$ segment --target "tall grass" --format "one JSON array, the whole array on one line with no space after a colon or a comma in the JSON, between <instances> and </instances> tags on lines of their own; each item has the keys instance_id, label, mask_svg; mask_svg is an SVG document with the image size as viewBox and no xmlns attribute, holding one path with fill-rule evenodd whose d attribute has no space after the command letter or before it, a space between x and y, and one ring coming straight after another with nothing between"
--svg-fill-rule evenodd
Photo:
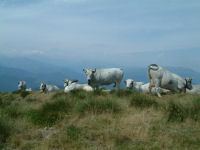
<instances>
[{"instance_id":1,"label":"tall grass","mask_svg":"<svg viewBox=\"0 0 200 150\"><path fill-rule=\"evenodd\" d=\"M168 121L179 121L183 122L186 118L189 118L193 120L198 121L200 120L200 97L198 97L200 96L196 97L190 100L186 103L180 102L170 101L168 108Z\"/></svg>"},{"instance_id":2,"label":"tall grass","mask_svg":"<svg viewBox=\"0 0 200 150\"><path fill-rule=\"evenodd\" d=\"M78 140L79 136L80 137L82 129L78 127L75 126L75 125L71 125L66 128L67 133L67 137L71 140Z\"/></svg>"},{"instance_id":3,"label":"tall grass","mask_svg":"<svg viewBox=\"0 0 200 150\"><path fill-rule=\"evenodd\" d=\"M119 112L121 109L121 108L120 104L116 101L112 99L99 98L95 98L93 97L94 98L90 98L84 101L80 101L80 102L76 104L76 110L81 113L87 112L98 113L108 112L115 113Z\"/></svg>"},{"instance_id":4,"label":"tall grass","mask_svg":"<svg viewBox=\"0 0 200 150\"><path fill-rule=\"evenodd\" d=\"M155 106L155 107L159 105L158 104L151 96L140 93L137 93L137 92L133 94L131 99L130 102L130 106L132 106L140 108L144 108L148 107Z\"/></svg>"},{"instance_id":5,"label":"tall grass","mask_svg":"<svg viewBox=\"0 0 200 150\"><path fill-rule=\"evenodd\" d=\"M12 94L18 94L23 98L24 98L30 94L31 94L31 92L19 90L12 92Z\"/></svg>"},{"instance_id":6,"label":"tall grass","mask_svg":"<svg viewBox=\"0 0 200 150\"><path fill-rule=\"evenodd\" d=\"M0 118L0 147L1 149L4 143L5 143L7 139L10 135L11 133L11 129L10 125L7 120L1 117Z\"/></svg>"},{"instance_id":7,"label":"tall grass","mask_svg":"<svg viewBox=\"0 0 200 150\"><path fill-rule=\"evenodd\" d=\"M66 100L62 99L57 101L49 103L45 103L42 107L38 109L34 109L30 110L27 114L28 119L33 123L40 126L51 126L55 124L58 121L63 119L63 115L69 111L70 107L70 105Z\"/></svg>"}]
</instances>

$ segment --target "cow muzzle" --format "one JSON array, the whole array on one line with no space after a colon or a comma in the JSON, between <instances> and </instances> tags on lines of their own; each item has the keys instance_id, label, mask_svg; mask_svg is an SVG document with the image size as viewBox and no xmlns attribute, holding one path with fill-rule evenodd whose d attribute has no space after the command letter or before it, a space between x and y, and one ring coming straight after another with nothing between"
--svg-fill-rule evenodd
<instances>
[{"instance_id":1,"label":"cow muzzle","mask_svg":"<svg viewBox=\"0 0 200 150\"><path fill-rule=\"evenodd\" d=\"M91 85L91 80L88 80L88 85Z\"/></svg>"}]
</instances>

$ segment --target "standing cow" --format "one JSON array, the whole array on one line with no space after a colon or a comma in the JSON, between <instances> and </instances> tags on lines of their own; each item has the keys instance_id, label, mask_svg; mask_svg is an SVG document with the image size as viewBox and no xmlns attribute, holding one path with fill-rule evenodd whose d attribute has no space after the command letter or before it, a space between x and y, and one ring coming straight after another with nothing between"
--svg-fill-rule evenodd
<instances>
[{"instance_id":1,"label":"standing cow","mask_svg":"<svg viewBox=\"0 0 200 150\"><path fill-rule=\"evenodd\" d=\"M179 93L182 92L186 92L186 88L188 89L192 89L192 80L193 79L189 78L184 79L176 74L172 73L169 71L155 64L151 64L149 67L148 71L148 75L150 84L149 87L149 92L151 93L152 86L156 88L156 92L159 98L160 96L161 98L160 92L160 88L164 88L172 91L173 92Z\"/></svg>"},{"instance_id":2,"label":"standing cow","mask_svg":"<svg viewBox=\"0 0 200 150\"><path fill-rule=\"evenodd\" d=\"M87 75L88 85L92 86L93 88L97 88L102 85L109 85L113 83L114 83L114 87L117 87L115 88L120 89L120 84L122 80L124 73L122 69L118 68L109 68L105 69L83 69L83 70L86 74Z\"/></svg>"}]
</instances>

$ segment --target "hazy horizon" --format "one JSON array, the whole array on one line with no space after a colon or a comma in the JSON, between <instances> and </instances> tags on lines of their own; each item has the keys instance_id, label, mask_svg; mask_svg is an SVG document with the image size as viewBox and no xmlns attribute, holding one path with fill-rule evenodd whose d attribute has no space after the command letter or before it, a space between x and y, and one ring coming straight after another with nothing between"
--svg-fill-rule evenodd
<instances>
[{"instance_id":1,"label":"hazy horizon","mask_svg":"<svg viewBox=\"0 0 200 150\"><path fill-rule=\"evenodd\" d=\"M162 66L184 67L193 69L200 72L200 45L199 41L200 37L200 1L193 0L189 1L183 0L171 0L167 1L149 0L138 0L134 1L128 0L124 1L120 0L116 1L112 0L40 0L0 0L0 24L1 28L0 33L0 55L12 57L21 57L30 58L36 60L42 60L47 63L63 66L68 65L74 67L81 66L91 67L96 66L143 67L147 66L152 63L156 63Z\"/></svg>"}]
</instances>

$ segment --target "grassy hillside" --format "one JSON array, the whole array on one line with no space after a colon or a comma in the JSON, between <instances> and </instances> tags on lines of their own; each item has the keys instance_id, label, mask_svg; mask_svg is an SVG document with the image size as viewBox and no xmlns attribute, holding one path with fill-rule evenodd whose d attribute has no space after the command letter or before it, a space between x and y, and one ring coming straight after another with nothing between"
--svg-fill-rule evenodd
<instances>
[{"instance_id":1,"label":"grassy hillside","mask_svg":"<svg viewBox=\"0 0 200 150\"><path fill-rule=\"evenodd\" d=\"M97 91L89 93L82 91L76 91L66 94L61 91L55 93L45 94L37 92L27 93L29 92L0 93L0 148L27 150L33 149L42 150L69 149L86 150L86 149L131 150L135 149L137 150L150 149L148 150L170 149L175 150L179 149L183 150L199 149L200 145L200 95L187 95L183 94L171 95L166 95L159 99L155 96L150 96L146 94L135 93L131 91L124 90L107 92Z\"/></svg>"}]
</instances>

